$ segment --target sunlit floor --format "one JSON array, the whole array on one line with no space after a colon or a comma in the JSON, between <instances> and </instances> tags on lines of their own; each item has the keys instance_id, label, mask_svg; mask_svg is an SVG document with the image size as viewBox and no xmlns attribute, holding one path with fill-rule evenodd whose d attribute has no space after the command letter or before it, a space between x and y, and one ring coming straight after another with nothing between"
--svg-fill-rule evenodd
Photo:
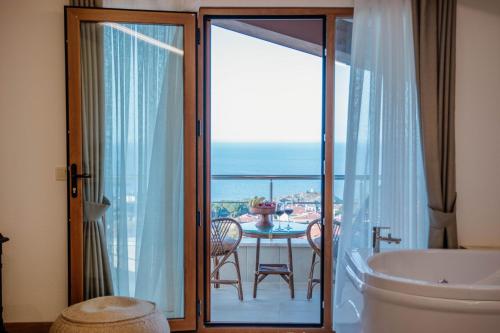
<instances>
[{"instance_id":1,"label":"sunlit floor","mask_svg":"<svg viewBox=\"0 0 500 333\"><path fill-rule=\"evenodd\" d=\"M217 323L301 323L316 324L320 323L320 285L314 288L312 300L308 301L306 297L307 284L303 283L295 283L295 298L291 300L288 286L284 283L261 283L258 288L257 299L252 297L253 286L252 283L243 283L244 301L238 301L236 289L232 286L222 286L217 289L212 287L211 308L211 322Z\"/></svg>"}]
</instances>

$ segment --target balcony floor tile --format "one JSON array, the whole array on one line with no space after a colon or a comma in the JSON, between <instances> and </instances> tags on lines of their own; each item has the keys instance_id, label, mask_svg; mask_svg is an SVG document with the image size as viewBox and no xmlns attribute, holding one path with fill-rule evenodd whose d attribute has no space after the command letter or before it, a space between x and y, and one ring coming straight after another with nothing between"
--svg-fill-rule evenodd
<instances>
[{"instance_id":1,"label":"balcony floor tile","mask_svg":"<svg viewBox=\"0 0 500 333\"><path fill-rule=\"evenodd\" d=\"M215 323L225 323L229 322L236 323L309 323L316 324L320 322L320 289L318 285L314 290L312 300L308 301L306 298L306 283L296 283L295 288L295 299L291 299L289 290L287 285L283 283L263 283L259 285L256 299L252 298L253 283L244 281L244 300L240 302L237 296L237 292L235 288L231 286L222 286L218 289L212 288L212 296L211 321Z\"/></svg>"}]
</instances>

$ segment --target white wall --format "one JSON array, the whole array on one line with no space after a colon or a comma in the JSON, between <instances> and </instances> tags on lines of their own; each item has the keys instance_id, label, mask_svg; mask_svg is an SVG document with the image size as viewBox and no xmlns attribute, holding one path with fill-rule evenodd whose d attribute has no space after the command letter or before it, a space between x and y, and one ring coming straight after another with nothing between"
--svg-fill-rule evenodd
<instances>
[{"instance_id":1,"label":"white wall","mask_svg":"<svg viewBox=\"0 0 500 333\"><path fill-rule=\"evenodd\" d=\"M65 164L65 111L64 44L63 0L0 0L0 231L12 239L4 247L4 291L5 317L8 322L25 321L52 321L66 304L67 292L67 243L65 182L55 182L54 167ZM500 178L496 175L500 167L500 90L500 2L493 0L459 0L458 17L457 84L457 166L459 229L460 242L469 244L500 245ZM231 1L204 1L202 5L231 5ZM289 2L293 6L312 4L304 0ZM336 4L332 1L318 0L315 5ZM353 1L339 1L340 5L349 5ZM258 0L260 6L271 2ZM273 0L273 5L285 3Z\"/></svg>"},{"instance_id":2,"label":"white wall","mask_svg":"<svg viewBox=\"0 0 500 333\"><path fill-rule=\"evenodd\" d=\"M491 246L500 246L500 0L458 0L457 19L456 108L456 133L457 175L459 242L461 244Z\"/></svg>"},{"instance_id":3,"label":"white wall","mask_svg":"<svg viewBox=\"0 0 500 333\"><path fill-rule=\"evenodd\" d=\"M40 1L0 0L0 7L0 231L12 240L4 245L4 294L5 318L7 322L28 321L51 321L65 305L67 297L66 191L65 182L55 182L54 166L66 164L65 121L65 80L63 0Z\"/></svg>"}]
</instances>

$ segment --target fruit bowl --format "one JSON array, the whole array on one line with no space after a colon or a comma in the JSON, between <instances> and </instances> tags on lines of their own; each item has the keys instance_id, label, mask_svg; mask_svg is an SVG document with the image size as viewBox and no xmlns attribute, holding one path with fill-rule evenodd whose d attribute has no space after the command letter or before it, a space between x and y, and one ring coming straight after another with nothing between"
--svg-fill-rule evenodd
<instances>
[{"instance_id":1,"label":"fruit bowl","mask_svg":"<svg viewBox=\"0 0 500 333\"><path fill-rule=\"evenodd\" d=\"M272 202L265 201L265 197L255 197L249 201L249 211L253 214L260 215L260 219L256 224L257 227L271 227L273 226L272 222L269 217L269 215L274 214L276 210L276 203Z\"/></svg>"},{"instance_id":2,"label":"fruit bowl","mask_svg":"<svg viewBox=\"0 0 500 333\"><path fill-rule=\"evenodd\" d=\"M250 212L253 214L267 215L274 214L276 210L276 206L272 206L268 207L264 206L258 206L256 207L250 207Z\"/></svg>"}]
</instances>

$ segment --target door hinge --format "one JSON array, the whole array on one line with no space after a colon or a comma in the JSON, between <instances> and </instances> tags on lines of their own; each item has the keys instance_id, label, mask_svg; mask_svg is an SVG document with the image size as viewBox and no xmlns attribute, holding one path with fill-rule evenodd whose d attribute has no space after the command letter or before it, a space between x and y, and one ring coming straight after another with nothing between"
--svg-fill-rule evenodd
<instances>
[{"instance_id":1,"label":"door hinge","mask_svg":"<svg viewBox=\"0 0 500 333\"><path fill-rule=\"evenodd\" d=\"M196 223L199 228L201 225L201 215L200 211L197 211L196 214Z\"/></svg>"},{"instance_id":2,"label":"door hinge","mask_svg":"<svg viewBox=\"0 0 500 333\"><path fill-rule=\"evenodd\" d=\"M198 120L196 122L196 136L199 137L201 136L201 122L202 121Z\"/></svg>"},{"instance_id":3,"label":"door hinge","mask_svg":"<svg viewBox=\"0 0 500 333\"><path fill-rule=\"evenodd\" d=\"M201 313L201 300L197 300L196 308L197 316L198 317L200 317Z\"/></svg>"},{"instance_id":4,"label":"door hinge","mask_svg":"<svg viewBox=\"0 0 500 333\"><path fill-rule=\"evenodd\" d=\"M196 37L196 44L199 45L200 43L201 33L199 28L196 28L195 39Z\"/></svg>"}]
</instances>

